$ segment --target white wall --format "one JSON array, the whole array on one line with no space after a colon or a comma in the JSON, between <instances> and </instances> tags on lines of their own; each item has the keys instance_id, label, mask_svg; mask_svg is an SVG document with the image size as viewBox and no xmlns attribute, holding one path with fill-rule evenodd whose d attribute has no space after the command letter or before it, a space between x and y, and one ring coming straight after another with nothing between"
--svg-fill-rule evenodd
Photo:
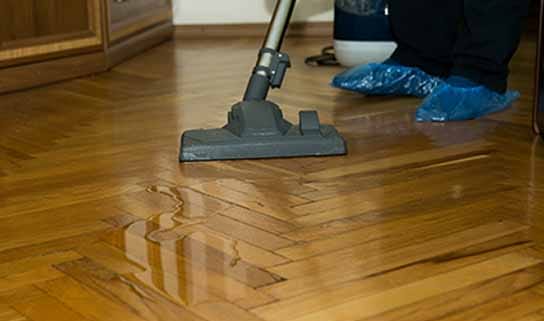
<instances>
[{"instance_id":1,"label":"white wall","mask_svg":"<svg viewBox=\"0 0 544 321\"><path fill-rule=\"evenodd\" d=\"M267 22L270 18L274 6L275 0L174 0L175 24L215 24L238 23L258 23ZM294 21L332 21L333 16L332 11L334 0L299 0L297 6L294 17Z\"/></svg>"}]
</instances>

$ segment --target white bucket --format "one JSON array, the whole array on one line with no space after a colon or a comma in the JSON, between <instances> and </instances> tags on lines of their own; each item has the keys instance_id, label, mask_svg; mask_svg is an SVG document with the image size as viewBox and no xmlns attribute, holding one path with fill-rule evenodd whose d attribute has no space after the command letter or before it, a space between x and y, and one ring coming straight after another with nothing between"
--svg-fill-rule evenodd
<instances>
[{"instance_id":1,"label":"white bucket","mask_svg":"<svg viewBox=\"0 0 544 321\"><path fill-rule=\"evenodd\" d=\"M388 59L397 47L396 43L391 41L356 41L334 40L335 54L338 61L344 66L351 67L363 64L384 62L384 60Z\"/></svg>"}]
</instances>

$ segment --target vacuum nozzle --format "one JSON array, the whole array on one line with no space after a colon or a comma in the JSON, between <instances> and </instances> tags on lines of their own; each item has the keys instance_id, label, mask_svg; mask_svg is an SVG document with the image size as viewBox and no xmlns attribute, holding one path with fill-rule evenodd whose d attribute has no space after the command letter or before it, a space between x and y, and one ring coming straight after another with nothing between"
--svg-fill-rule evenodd
<instances>
[{"instance_id":1,"label":"vacuum nozzle","mask_svg":"<svg viewBox=\"0 0 544 321\"><path fill-rule=\"evenodd\" d=\"M318 116L315 111L306 111L300 112L300 126L295 126L283 118L282 112L276 104L266 101L250 101L235 104L229 114L228 124L224 128L195 130L184 133L181 140L180 162L220 160L256 159L313 156L324 156L343 155L347 153L346 143L333 126L320 125Z\"/></svg>"}]
</instances>

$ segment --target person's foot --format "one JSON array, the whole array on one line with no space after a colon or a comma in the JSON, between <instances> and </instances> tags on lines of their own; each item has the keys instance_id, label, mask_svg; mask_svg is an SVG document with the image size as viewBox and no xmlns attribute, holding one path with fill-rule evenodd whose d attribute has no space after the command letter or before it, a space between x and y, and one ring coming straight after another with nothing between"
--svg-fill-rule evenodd
<instances>
[{"instance_id":1,"label":"person's foot","mask_svg":"<svg viewBox=\"0 0 544 321\"><path fill-rule=\"evenodd\" d=\"M442 122L468 120L475 119L486 115L504 110L511 106L512 103L520 97L520 93L515 91L508 91L503 94L494 91L460 76L451 76L427 98L423 102L421 106L416 113L416 120L419 122Z\"/></svg>"},{"instance_id":2,"label":"person's foot","mask_svg":"<svg viewBox=\"0 0 544 321\"><path fill-rule=\"evenodd\" d=\"M442 79L430 75L418 68L405 66L391 59L389 59L382 63L374 63L358 66L348 70L334 77L332 82L332 86L342 89L353 91L369 95L415 96L422 98L427 96L442 83Z\"/></svg>"}]
</instances>

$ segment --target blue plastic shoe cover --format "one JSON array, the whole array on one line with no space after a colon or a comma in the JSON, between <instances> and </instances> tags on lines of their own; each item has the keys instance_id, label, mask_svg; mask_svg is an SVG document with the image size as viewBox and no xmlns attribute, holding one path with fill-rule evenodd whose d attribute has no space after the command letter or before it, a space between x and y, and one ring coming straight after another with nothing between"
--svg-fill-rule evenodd
<instances>
[{"instance_id":1,"label":"blue plastic shoe cover","mask_svg":"<svg viewBox=\"0 0 544 321\"><path fill-rule=\"evenodd\" d=\"M332 86L342 89L362 93L368 95L384 95L425 97L432 93L444 80L430 75L418 68L404 66L388 59L386 62L379 64L374 63L358 66L348 70L334 77L332 81Z\"/></svg>"},{"instance_id":2,"label":"blue plastic shoe cover","mask_svg":"<svg viewBox=\"0 0 544 321\"><path fill-rule=\"evenodd\" d=\"M469 120L479 118L486 115L504 110L520 97L520 93L516 91L508 91L502 94L493 91L481 85L478 85L462 77L450 77L428 97L424 100L421 106L416 113L416 120L419 122L443 122Z\"/></svg>"}]
</instances>

